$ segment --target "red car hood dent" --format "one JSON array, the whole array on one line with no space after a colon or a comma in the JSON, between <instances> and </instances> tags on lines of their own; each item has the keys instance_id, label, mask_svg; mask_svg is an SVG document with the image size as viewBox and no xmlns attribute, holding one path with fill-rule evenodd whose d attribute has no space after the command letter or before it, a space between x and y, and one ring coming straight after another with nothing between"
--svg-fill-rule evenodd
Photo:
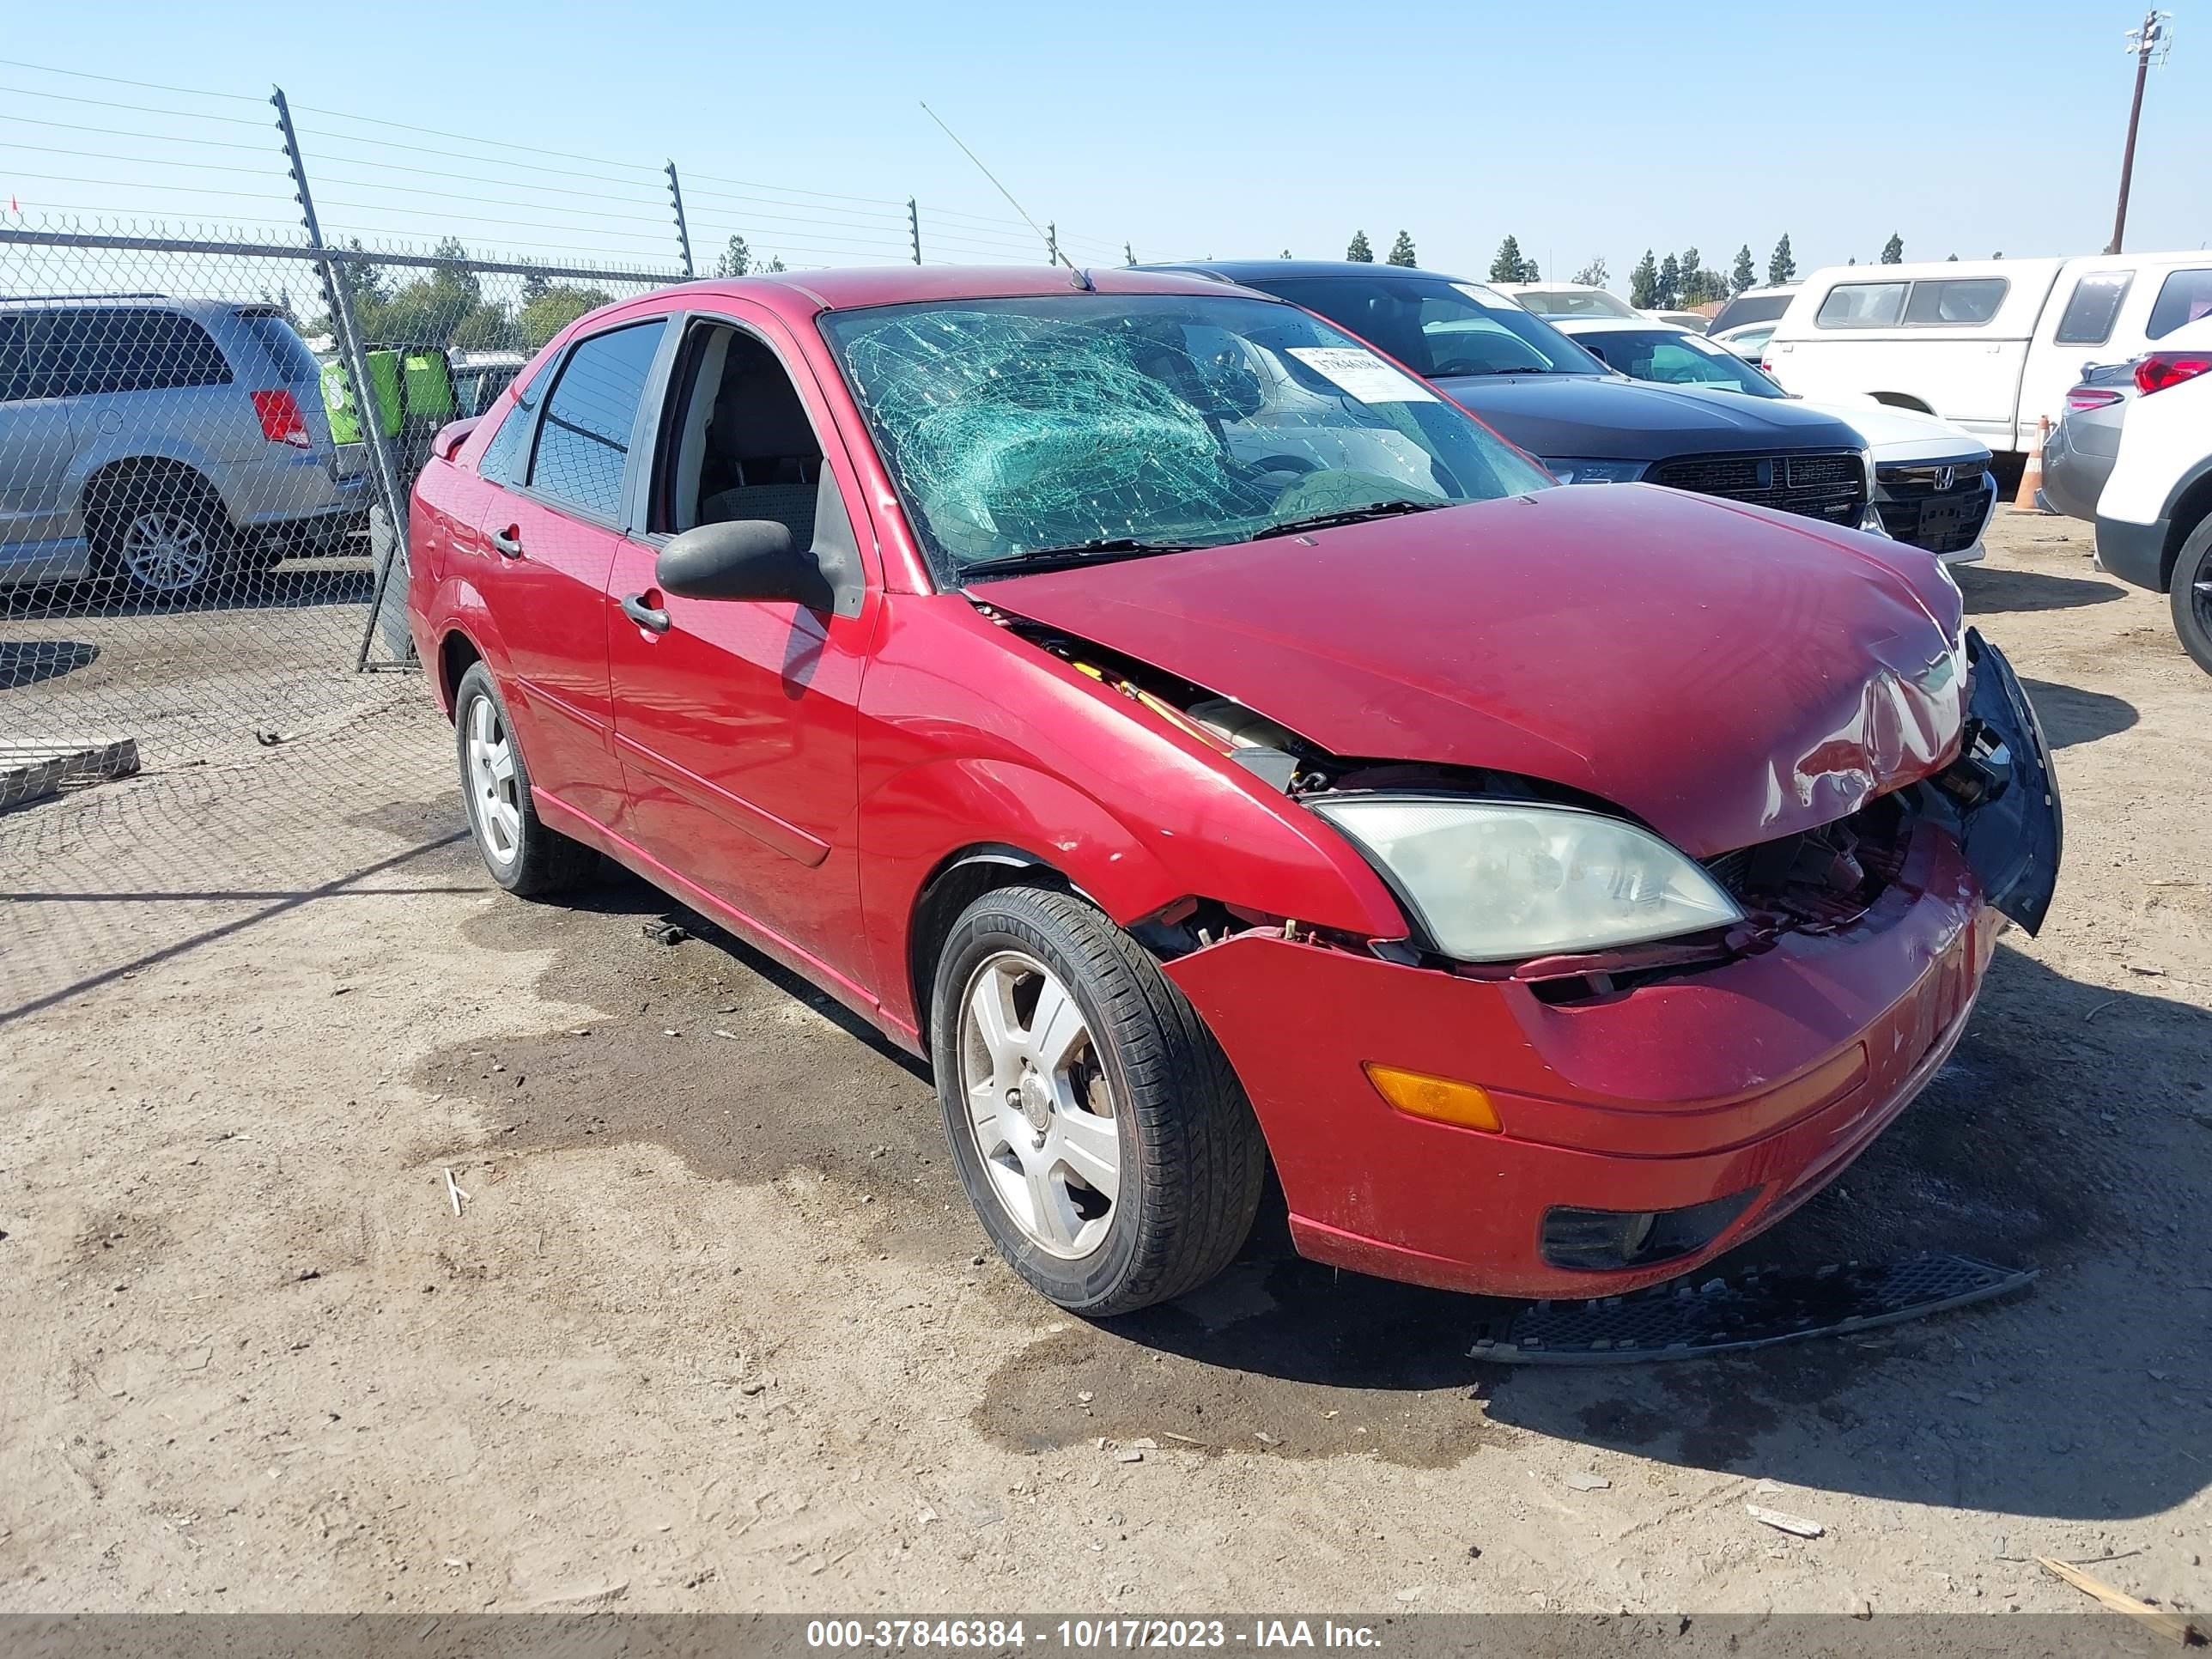
<instances>
[{"instance_id":1,"label":"red car hood dent","mask_svg":"<svg viewBox=\"0 0 2212 1659\"><path fill-rule=\"evenodd\" d=\"M1958 598L1925 556L1782 514L1638 485L1577 487L1284 538L981 583L974 591L989 604L1229 696L1339 756L1494 769L1549 781L1602 798L1639 817L1692 856L1706 857L1826 823L1948 763L1966 710Z\"/></svg>"}]
</instances>

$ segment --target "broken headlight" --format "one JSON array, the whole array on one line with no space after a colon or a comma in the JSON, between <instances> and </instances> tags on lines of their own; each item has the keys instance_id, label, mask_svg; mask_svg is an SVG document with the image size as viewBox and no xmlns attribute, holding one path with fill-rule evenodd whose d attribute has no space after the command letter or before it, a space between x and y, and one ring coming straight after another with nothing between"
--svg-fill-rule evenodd
<instances>
[{"instance_id":1,"label":"broken headlight","mask_svg":"<svg viewBox=\"0 0 2212 1659\"><path fill-rule=\"evenodd\" d=\"M1505 961L1624 945L1727 927L1744 919L1736 903L1700 866L1649 831L1620 819L1577 808L1526 803L1409 796L1351 795L1310 799L1307 804L1352 840L1392 884L1434 948L1455 959L1479 962Z\"/></svg>"}]
</instances>

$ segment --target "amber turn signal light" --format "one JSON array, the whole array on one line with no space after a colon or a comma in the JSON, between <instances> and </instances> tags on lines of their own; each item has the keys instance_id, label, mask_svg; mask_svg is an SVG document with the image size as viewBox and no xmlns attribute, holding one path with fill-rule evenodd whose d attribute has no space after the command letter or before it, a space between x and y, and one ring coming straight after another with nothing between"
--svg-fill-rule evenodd
<instances>
[{"instance_id":1,"label":"amber turn signal light","mask_svg":"<svg viewBox=\"0 0 2212 1659\"><path fill-rule=\"evenodd\" d=\"M1365 1061L1362 1067L1380 1094L1394 1108L1412 1115L1486 1132L1499 1132L1502 1124L1487 1092L1476 1085Z\"/></svg>"}]
</instances>

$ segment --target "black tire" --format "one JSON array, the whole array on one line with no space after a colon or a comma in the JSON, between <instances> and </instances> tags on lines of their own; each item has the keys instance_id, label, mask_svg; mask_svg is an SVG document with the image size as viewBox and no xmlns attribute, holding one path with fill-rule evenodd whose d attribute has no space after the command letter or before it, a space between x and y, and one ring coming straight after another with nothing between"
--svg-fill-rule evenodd
<instances>
[{"instance_id":1,"label":"black tire","mask_svg":"<svg viewBox=\"0 0 2212 1659\"><path fill-rule=\"evenodd\" d=\"M479 662L465 671L456 690L454 705L458 762L463 794L475 843L490 875L507 890L525 896L550 896L576 885L597 867L595 851L546 827L534 810L526 765L503 703L486 668ZM511 780L499 781L488 788L471 750L480 706L486 708L512 763ZM491 802L495 793L511 811L512 823Z\"/></svg>"},{"instance_id":2,"label":"black tire","mask_svg":"<svg viewBox=\"0 0 2212 1659\"><path fill-rule=\"evenodd\" d=\"M376 616L376 631L394 662L414 661L414 647L407 615L408 566L400 557L387 580L384 572L393 564L398 544L392 518L380 502L372 504L368 511L368 529L374 580L384 583Z\"/></svg>"},{"instance_id":3,"label":"black tire","mask_svg":"<svg viewBox=\"0 0 2212 1659\"><path fill-rule=\"evenodd\" d=\"M1034 1288L1067 1310L1094 1318L1126 1313L1180 1296L1214 1277L1235 1258L1250 1235L1267 1170L1266 1146L1248 1101L1224 1054L1189 1004L1141 947L1090 904L1062 892L1015 886L984 894L957 920L941 952L931 999L933 1055L949 1144L970 1201L1000 1253ZM1102 1238L1082 1256L1057 1255L1031 1237L994 1189L963 1094L963 1023L970 988L988 965L1012 952L1040 963L1073 997L1110 1096L1119 1146L1119 1179Z\"/></svg>"},{"instance_id":4,"label":"black tire","mask_svg":"<svg viewBox=\"0 0 2212 1659\"><path fill-rule=\"evenodd\" d=\"M2173 567L2170 592L2170 606L2175 629L2180 642L2202 671L2212 674L2212 514L2206 515L2185 539Z\"/></svg>"},{"instance_id":5,"label":"black tire","mask_svg":"<svg viewBox=\"0 0 2212 1659\"><path fill-rule=\"evenodd\" d=\"M166 470L143 472L103 489L88 505L86 520L96 577L120 584L135 599L175 600L203 593L216 585L225 574L236 539L227 512L213 487L196 473Z\"/></svg>"}]
</instances>

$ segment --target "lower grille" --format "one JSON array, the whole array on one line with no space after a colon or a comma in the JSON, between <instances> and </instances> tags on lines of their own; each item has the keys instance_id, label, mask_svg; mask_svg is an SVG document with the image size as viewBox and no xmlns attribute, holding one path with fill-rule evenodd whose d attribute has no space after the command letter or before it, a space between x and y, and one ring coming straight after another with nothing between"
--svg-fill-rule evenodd
<instances>
[{"instance_id":1,"label":"lower grille","mask_svg":"<svg viewBox=\"0 0 2212 1659\"><path fill-rule=\"evenodd\" d=\"M1859 455L1847 452L1827 453L1689 457L1660 462L1647 475L1649 481L1674 488L1769 507L1854 527L1861 521L1866 503L1864 471Z\"/></svg>"}]
</instances>

